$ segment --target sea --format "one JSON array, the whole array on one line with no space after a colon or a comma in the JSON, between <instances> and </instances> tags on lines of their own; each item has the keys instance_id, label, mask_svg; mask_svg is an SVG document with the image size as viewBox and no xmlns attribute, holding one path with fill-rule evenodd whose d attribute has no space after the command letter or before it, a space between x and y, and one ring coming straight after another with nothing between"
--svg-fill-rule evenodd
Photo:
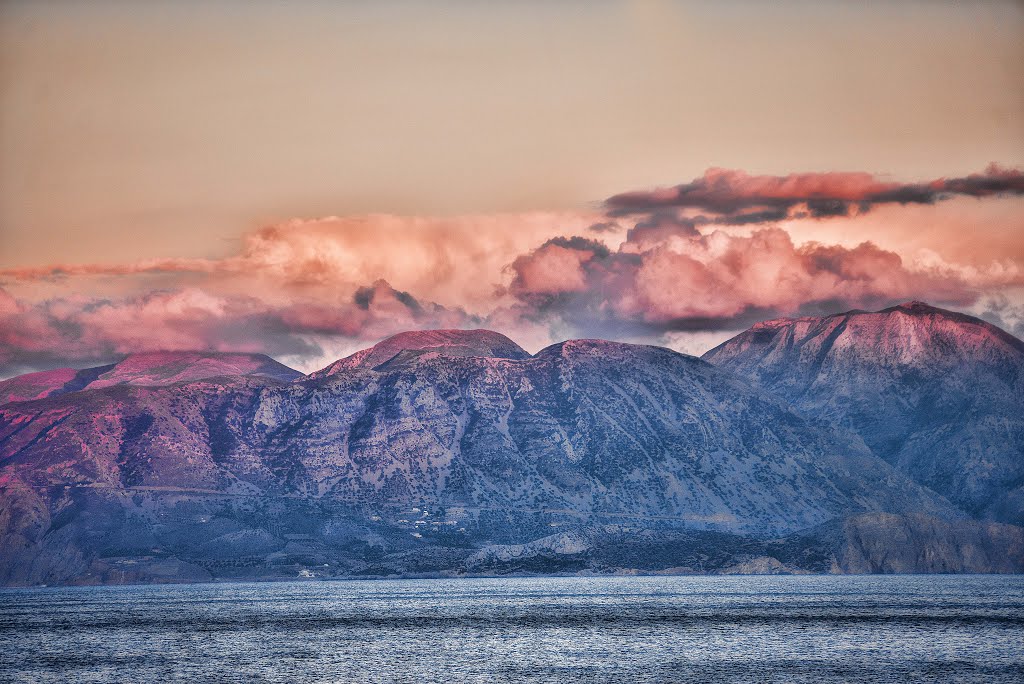
<instances>
[{"instance_id":1,"label":"sea","mask_svg":"<svg viewBox=\"0 0 1024 684\"><path fill-rule=\"evenodd\" d=\"M322 581L0 589L0 682L266 682L381 683L523 682L561 684L580 682L1024 682L1024 576L920 575L916 576L542 577Z\"/></svg>"}]
</instances>

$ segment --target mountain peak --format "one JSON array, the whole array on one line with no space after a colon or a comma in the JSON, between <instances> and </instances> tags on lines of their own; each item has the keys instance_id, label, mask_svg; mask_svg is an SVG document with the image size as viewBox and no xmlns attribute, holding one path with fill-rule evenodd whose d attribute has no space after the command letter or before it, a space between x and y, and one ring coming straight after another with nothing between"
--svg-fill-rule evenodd
<instances>
[{"instance_id":1,"label":"mountain peak","mask_svg":"<svg viewBox=\"0 0 1024 684\"><path fill-rule=\"evenodd\" d=\"M251 375L269 377L283 381L290 381L302 375L262 354L247 353L193 351L148 351L129 354L89 384L89 390L120 384L147 385L162 385L228 375Z\"/></svg>"},{"instance_id":2,"label":"mountain peak","mask_svg":"<svg viewBox=\"0 0 1024 684\"><path fill-rule=\"evenodd\" d=\"M618 357L648 358L650 354L668 353L677 354L661 347L600 339L586 338L566 340L549 346L538 352L537 357L545 356L577 357L590 356L610 359Z\"/></svg>"},{"instance_id":3,"label":"mountain peak","mask_svg":"<svg viewBox=\"0 0 1024 684\"><path fill-rule=\"evenodd\" d=\"M933 363L938 367L963 360L982 359L988 357L1016 356L1024 352L1024 342L988 322L969 315L936 307L924 302L913 300L874 312L856 310L828 316L776 319L759 323L706 353L703 358L714 363L728 363L732 357L742 357L751 363L750 353L756 349L776 355L799 351L803 357L823 360L827 357L856 355L882 362L909 364Z\"/></svg>"},{"instance_id":4,"label":"mountain peak","mask_svg":"<svg viewBox=\"0 0 1024 684\"><path fill-rule=\"evenodd\" d=\"M83 369L63 368L18 376L0 382L0 404L16 401L33 400L77 391L99 389L116 385L159 386L220 376L260 376L288 382L303 375L263 354L196 351L148 351L129 354L116 363Z\"/></svg>"},{"instance_id":5,"label":"mountain peak","mask_svg":"<svg viewBox=\"0 0 1024 684\"><path fill-rule=\"evenodd\" d=\"M503 334L484 329L467 330L455 329L438 329L436 330L406 331L387 338L370 348L359 351L314 373L309 377L327 377L348 369L362 368L366 369L375 368L389 361L404 352L434 352L445 356L511 359L525 359L531 355Z\"/></svg>"},{"instance_id":6,"label":"mountain peak","mask_svg":"<svg viewBox=\"0 0 1024 684\"><path fill-rule=\"evenodd\" d=\"M1024 451L1024 421L1020 420L1024 388L1024 341L978 318L912 300L877 312L850 312L826 317L779 320L768 326L756 326L706 353L702 358L777 394L807 414L856 431L876 454L968 511L1015 523L1024 520L1018 483L1023 473L1020 456Z\"/></svg>"},{"instance_id":7,"label":"mountain peak","mask_svg":"<svg viewBox=\"0 0 1024 684\"><path fill-rule=\"evenodd\" d=\"M401 349L405 350L466 348L480 351L497 358L517 358L529 355L511 339L499 333L484 329L465 330L461 329L436 329L432 330L407 331L398 333L381 341L373 348L379 350Z\"/></svg>"}]
</instances>

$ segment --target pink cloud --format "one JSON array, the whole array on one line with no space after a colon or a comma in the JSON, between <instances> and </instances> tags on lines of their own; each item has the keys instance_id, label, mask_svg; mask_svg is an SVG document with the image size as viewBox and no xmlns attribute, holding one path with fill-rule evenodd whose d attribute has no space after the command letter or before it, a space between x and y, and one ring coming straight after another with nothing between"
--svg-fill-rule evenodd
<instances>
[{"instance_id":1,"label":"pink cloud","mask_svg":"<svg viewBox=\"0 0 1024 684\"><path fill-rule=\"evenodd\" d=\"M733 330L769 316L884 306L906 298L962 307L1024 284L1024 259L1019 248L1020 199L1004 198L1021 191L1021 173L993 167L981 174L920 184L886 183L869 174L847 173L752 176L739 171L712 170L689 184L650 193L629 193L609 201L612 216L596 211L442 218L375 216L294 221L245 234L239 253L220 259L164 259L117 265L56 265L0 271L0 373L93 361L141 350L259 351L282 357L327 363L338 349L347 352L403 329L491 327L534 349L569 336L597 336L659 342L678 335ZM859 210L863 202L886 205L878 211L828 222L804 220ZM954 217L936 231L934 218L944 211ZM961 197L938 206L919 203L948 197ZM852 227L872 239L850 239ZM969 226L985 226L982 236L965 229ZM956 238L957 250L939 251ZM981 203L966 198L1005 197ZM990 206L1002 206L1001 213L985 214Z\"/></svg>"},{"instance_id":2,"label":"pink cloud","mask_svg":"<svg viewBox=\"0 0 1024 684\"><path fill-rule=\"evenodd\" d=\"M279 356L317 357L321 351L317 336L340 336L371 341L404 329L467 326L479 321L460 310L422 302L389 286L384 280L362 289L362 299L329 305L315 300L295 300L281 304L250 296L216 294L197 288L153 292L117 299L70 300L54 299L34 304L17 301L0 289L0 371L5 375L34 368L104 361L133 352L167 350L183 351L200 350L266 353Z\"/></svg>"},{"instance_id":3,"label":"pink cloud","mask_svg":"<svg viewBox=\"0 0 1024 684\"><path fill-rule=\"evenodd\" d=\"M514 293L528 306L579 321L622 321L648 325L667 330L690 327L696 322L727 321L755 310L775 314L798 313L803 307L820 303L840 308L871 307L902 299L921 298L948 303L970 304L977 299L977 293L960 273L916 271L905 266L900 256L867 242L852 248L813 243L797 246L784 229L764 228L744 237L717 231L708 235L669 235L660 243L651 243L648 235L643 235L643 250L627 240L616 253L600 254L584 245L578 246L579 257L562 260L578 267L569 277L574 288L531 287L534 267L546 268L550 255L548 246L521 257L513 265L516 275Z\"/></svg>"},{"instance_id":4,"label":"pink cloud","mask_svg":"<svg viewBox=\"0 0 1024 684\"><path fill-rule=\"evenodd\" d=\"M593 252L585 250L571 249L555 244L546 244L529 255L519 256L510 267L517 274L512 286L514 291L549 294L581 291L587 287L582 265L593 258Z\"/></svg>"}]
</instances>

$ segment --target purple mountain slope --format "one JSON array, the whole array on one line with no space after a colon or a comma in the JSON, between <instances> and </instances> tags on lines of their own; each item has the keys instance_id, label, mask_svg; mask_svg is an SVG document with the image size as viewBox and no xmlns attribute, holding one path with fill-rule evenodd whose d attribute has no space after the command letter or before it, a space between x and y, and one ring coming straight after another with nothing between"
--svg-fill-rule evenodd
<instances>
[{"instance_id":1,"label":"purple mountain slope","mask_svg":"<svg viewBox=\"0 0 1024 684\"><path fill-rule=\"evenodd\" d=\"M917 481L942 494L974 516L1018 524L1024 522L1024 342L979 319L911 301L879 312L854 312L819 318L782 319L761 323L707 353L704 359L786 399L803 413L854 430L874 452Z\"/></svg>"},{"instance_id":2,"label":"purple mountain slope","mask_svg":"<svg viewBox=\"0 0 1024 684\"><path fill-rule=\"evenodd\" d=\"M761 567L832 569L848 526L827 527L852 516L890 515L870 530L913 516L946 524L914 527L942 537L921 544L951 550L921 558L919 572L955 568L985 571L1016 569L1024 559L997 553L1022 531L1008 526L964 528L963 514L871 453L856 437L795 413L787 404L700 360L659 348L580 339L551 346L532 357L497 334L442 332L391 337L374 359L372 349L341 371L283 383L255 375L223 375L166 386L118 385L0 406L0 495L7 504L0 516L0 579L7 583L176 580L216 577L287 576L305 568L332 575L488 571L690 567L706 570ZM878 543L856 556L869 565L887 552ZM953 537L996 551L970 555Z\"/></svg>"}]
</instances>

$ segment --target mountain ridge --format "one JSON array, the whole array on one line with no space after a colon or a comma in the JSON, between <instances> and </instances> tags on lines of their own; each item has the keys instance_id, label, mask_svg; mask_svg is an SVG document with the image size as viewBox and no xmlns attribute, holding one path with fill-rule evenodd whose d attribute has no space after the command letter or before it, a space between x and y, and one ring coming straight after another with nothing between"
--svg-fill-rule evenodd
<instances>
[{"instance_id":1,"label":"mountain ridge","mask_svg":"<svg viewBox=\"0 0 1024 684\"><path fill-rule=\"evenodd\" d=\"M398 334L312 374L288 380L251 373L211 375L201 369L194 379L156 356L127 363L114 375L101 366L82 390L0 406L0 584L78 583L294 577L305 572L333 577L541 572L1008 572L1024 570L1024 530L947 499L916 478L897 457L886 463L866 437L829 412L814 412L740 373L665 348L591 339L565 340L530 355L498 332L446 330ZM793 322L749 329L745 336L770 331L767 347L783 333L796 338ZM891 366L875 364L850 378L876 378ZM929 385L903 387L908 396ZM991 491L1012 491L998 480Z\"/></svg>"},{"instance_id":2,"label":"mountain ridge","mask_svg":"<svg viewBox=\"0 0 1024 684\"><path fill-rule=\"evenodd\" d=\"M876 312L851 312L830 316L775 320L758 324L706 353L703 358L790 402L801 412L850 429L859 434L873 451L920 483L939 491L970 513L1019 525L1024 519L1024 342L980 319L912 301Z\"/></svg>"},{"instance_id":3,"label":"mountain ridge","mask_svg":"<svg viewBox=\"0 0 1024 684\"><path fill-rule=\"evenodd\" d=\"M487 358L525 359L531 355L508 337L496 332L484 329L467 330L457 329L438 329L432 330L402 332L391 336L370 347L338 360L319 370L309 374L310 378L322 378L358 368L373 368L389 361L404 352L419 353L437 353L449 356L477 356Z\"/></svg>"}]
</instances>

